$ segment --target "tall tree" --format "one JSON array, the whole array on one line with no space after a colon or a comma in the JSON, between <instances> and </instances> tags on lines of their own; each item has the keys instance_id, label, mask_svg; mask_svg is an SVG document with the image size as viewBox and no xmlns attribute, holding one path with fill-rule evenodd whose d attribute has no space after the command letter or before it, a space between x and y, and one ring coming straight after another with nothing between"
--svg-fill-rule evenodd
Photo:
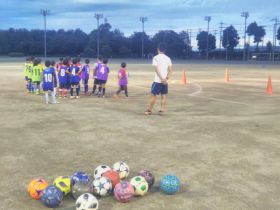
<instances>
[{"instance_id":1,"label":"tall tree","mask_svg":"<svg viewBox=\"0 0 280 210\"><path fill-rule=\"evenodd\" d=\"M230 26L224 29L223 32L222 46L225 48L229 49L229 50L233 51L233 50L239 43L240 36L239 38L238 33L236 29L231 25Z\"/></svg>"},{"instance_id":2,"label":"tall tree","mask_svg":"<svg viewBox=\"0 0 280 210\"><path fill-rule=\"evenodd\" d=\"M263 26L257 26L259 25L255 22L254 22L250 24L249 24L247 28L247 32L249 36L254 36L254 43L257 43L256 47L256 51L258 51L259 47L259 43L263 41L263 39L266 34L265 30Z\"/></svg>"},{"instance_id":3,"label":"tall tree","mask_svg":"<svg viewBox=\"0 0 280 210\"><path fill-rule=\"evenodd\" d=\"M166 43L167 47L167 53L169 56L178 57L182 57L186 49L186 46L184 41L180 36L179 34L171 30L166 30L156 33L152 39L155 47L156 45L157 47L158 43L162 42Z\"/></svg>"},{"instance_id":4,"label":"tall tree","mask_svg":"<svg viewBox=\"0 0 280 210\"><path fill-rule=\"evenodd\" d=\"M198 42L197 41L198 47L198 49L203 52L205 53L207 49L207 35L208 37L208 50L212 50L216 49L216 37L214 35L210 34L207 33L209 32L203 31L202 31L197 35L196 39Z\"/></svg>"},{"instance_id":5,"label":"tall tree","mask_svg":"<svg viewBox=\"0 0 280 210\"><path fill-rule=\"evenodd\" d=\"M270 53L273 51L273 46L271 42L269 40L266 45L266 51Z\"/></svg>"}]
</instances>

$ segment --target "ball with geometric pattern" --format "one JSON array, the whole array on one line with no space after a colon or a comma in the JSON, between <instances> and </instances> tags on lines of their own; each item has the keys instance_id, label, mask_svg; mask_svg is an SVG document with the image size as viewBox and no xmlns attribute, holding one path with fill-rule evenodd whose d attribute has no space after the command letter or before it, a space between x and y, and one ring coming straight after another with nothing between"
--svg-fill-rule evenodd
<instances>
[{"instance_id":1,"label":"ball with geometric pattern","mask_svg":"<svg viewBox=\"0 0 280 210\"><path fill-rule=\"evenodd\" d=\"M43 194L40 199L43 204L44 202L45 206L46 206L50 208L54 208L58 206L61 202L63 198L63 194L62 191L55 186L51 185L52 186L48 186L43 192Z\"/></svg>"},{"instance_id":2,"label":"ball with geometric pattern","mask_svg":"<svg viewBox=\"0 0 280 210\"><path fill-rule=\"evenodd\" d=\"M76 182L81 181L86 181L90 182L90 178L89 175L84 172L78 171L80 172L75 172L71 177L71 188Z\"/></svg>"},{"instance_id":3,"label":"ball with geometric pattern","mask_svg":"<svg viewBox=\"0 0 280 210\"><path fill-rule=\"evenodd\" d=\"M72 196L76 199L83 194L88 193L92 194L93 192L93 186L91 182L90 181L86 181L82 180L83 181L79 181L75 183L72 187L71 192L72 190Z\"/></svg>"},{"instance_id":4,"label":"ball with geometric pattern","mask_svg":"<svg viewBox=\"0 0 280 210\"><path fill-rule=\"evenodd\" d=\"M48 187L48 184L46 180L42 179L38 178L40 179L35 179L30 182L28 186L27 190L31 198L32 197L34 199L39 200L42 195L44 189Z\"/></svg>"},{"instance_id":5,"label":"ball with geometric pattern","mask_svg":"<svg viewBox=\"0 0 280 210\"><path fill-rule=\"evenodd\" d=\"M170 174L168 174L163 176L161 181L160 184L160 189L166 194L170 195L174 194L180 190L180 182L179 178L174 175Z\"/></svg>"},{"instance_id":6,"label":"ball with geometric pattern","mask_svg":"<svg viewBox=\"0 0 280 210\"><path fill-rule=\"evenodd\" d=\"M112 190L112 185L109 179L105 177L101 177L96 179L93 181L93 191L95 195L102 196L102 197L106 196L110 194Z\"/></svg>"},{"instance_id":7,"label":"ball with geometric pattern","mask_svg":"<svg viewBox=\"0 0 280 210\"><path fill-rule=\"evenodd\" d=\"M84 194L83 194L77 199L76 204L76 210L97 210L99 205L99 203L95 196L91 195L93 194L86 193Z\"/></svg>"},{"instance_id":8,"label":"ball with geometric pattern","mask_svg":"<svg viewBox=\"0 0 280 210\"><path fill-rule=\"evenodd\" d=\"M145 179L148 183L149 185L149 187L150 189L153 185L155 181L154 175L149 171L144 169L145 170L141 170L138 174L138 176L141 176L145 178Z\"/></svg>"},{"instance_id":9,"label":"ball with geometric pattern","mask_svg":"<svg viewBox=\"0 0 280 210\"><path fill-rule=\"evenodd\" d=\"M60 176L58 177L54 180L53 185L60 189L63 192L64 196L65 196L71 192L71 178L66 176Z\"/></svg>"},{"instance_id":10,"label":"ball with geometric pattern","mask_svg":"<svg viewBox=\"0 0 280 210\"><path fill-rule=\"evenodd\" d=\"M140 176L136 176L131 179L130 184L133 186L135 193L136 196L143 196L147 193L148 189L149 189L148 184L144 177Z\"/></svg>"},{"instance_id":11,"label":"ball with geometric pattern","mask_svg":"<svg viewBox=\"0 0 280 210\"><path fill-rule=\"evenodd\" d=\"M99 178L106 172L112 169L108 166L106 165L99 165L99 166L95 168L94 173L94 177L95 179Z\"/></svg>"},{"instance_id":12,"label":"ball with geometric pattern","mask_svg":"<svg viewBox=\"0 0 280 210\"><path fill-rule=\"evenodd\" d=\"M129 202L133 197L135 192L133 186L127 181L122 181L116 185L114 189L114 195L117 200L123 203Z\"/></svg>"},{"instance_id":13,"label":"ball with geometric pattern","mask_svg":"<svg viewBox=\"0 0 280 210\"><path fill-rule=\"evenodd\" d=\"M119 173L120 179L124 179L128 177L129 173L129 168L127 164L123 161L120 161L116 162L113 166L113 170Z\"/></svg>"}]
</instances>

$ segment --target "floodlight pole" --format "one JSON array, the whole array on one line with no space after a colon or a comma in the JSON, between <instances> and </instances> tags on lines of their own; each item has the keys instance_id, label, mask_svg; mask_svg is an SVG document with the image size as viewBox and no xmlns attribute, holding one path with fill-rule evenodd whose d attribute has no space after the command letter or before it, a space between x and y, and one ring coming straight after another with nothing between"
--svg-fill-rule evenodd
<instances>
[{"instance_id":1,"label":"floodlight pole","mask_svg":"<svg viewBox=\"0 0 280 210\"><path fill-rule=\"evenodd\" d=\"M249 16L249 13L247 12L242 12L241 15L242 18L243 16L245 20L245 24L244 37L244 42L243 57L244 62L246 59L246 36L247 32L246 34L247 26L247 20Z\"/></svg>"},{"instance_id":2,"label":"floodlight pole","mask_svg":"<svg viewBox=\"0 0 280 210\"><path fill-rule=\"evenodd\" d=\"M221 51L222 43L222 32L224 23L222 22L220 22L220 39L219 48Z\"/></svg>"},{"instance_id":3,"label":"floodlight pole","mask_svg":"<svg viewBox=\"0 0 280 210\"><path fill-rule=\"evenodd\" d=\"M145 22L149 20L148 19L147 17L140 17L140 22L142 22L142 46L141 50L142 48L141 53L141 57L144 58L144 35L145 31L144 30Z\"/></svg>"},{"instance_id":4,"label":"floodlight pole","mask_svg":"<svg viewBox=\"0 0 280 210\"><path fill-rule=\"evenodd\" d=\"M206 16L205 18L205 22L206 20L208 22L207 29L207 43L206 56L207 61L209 58L209 25L211 20L211 16Z\"/></svg>"},{"instance_id":5,"label":"floodlight pole","mask_svg":"<svg viewBox=\"0 0 280 210\"><path fill-rule=\"evenodd\" d=\"M44 20L44 54L45 60L47 56L47 52L46 37L46 16L50 14L50 11L45 9L44 11L43 8L40 12L42 16L43 14Z\"/></svg>"},{"instance_id":6,"label":"floodlight pole","mask_svg":"<svg viewBox=\"0 0 280 210\"><path fill-rule=\"evenodd\" d=\"M99 20L103 18L103 14L95 13L94 16L96 18L97 22L97 57L99 56L100 48L100 27Z\"/></svg>"},{"instance_id":7,"label":"floodlight pole","mask_svg":"<svg viewBox=\"0 0 280 210\"><path fill-rule=\"evenodd\" d=\"M270 21L274 21L275 22L273 26L274 26L273 31L273 45L272 58L273 63L275 59L275 51L277 40L276 42L277 34L276 36L277 30L277 26L279 22L277 17L276 17Z\"/></svg>"}]
</instances>

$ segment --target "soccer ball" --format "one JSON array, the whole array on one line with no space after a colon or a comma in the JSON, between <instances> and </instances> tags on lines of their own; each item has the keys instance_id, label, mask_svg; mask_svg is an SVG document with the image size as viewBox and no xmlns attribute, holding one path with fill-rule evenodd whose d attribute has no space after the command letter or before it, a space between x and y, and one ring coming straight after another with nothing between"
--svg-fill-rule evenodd
<instances>
[{"instance_id":1,"label":"soccer ball","mask_svg":"<svg viewBox=\"0 0 280 210\"><path fill-rule=\"evenodd\" d=\"M124 179L128 177L129 173L129 169L128 165L124 162L123 161L120 161L116 162L113 166L113 170L114 170L119 173L120 179Z\"/></svg>"},{"instance_id":2,"label":"soccer ball","mask_svg":"<svg viewBox=\"0 0 280 210\"><path fill-rule=\"evenodd\" d=\"M31 181L28 186L27 190L31 198L32 197L34 199L39 200L42 195L44 189L48 187L48 182L43 179L35 179Z\"/></svg>"},{"instance_id":3,"label":"soccer ball","mask_svg":"<svg viewBox=\"0 0 280 210\"><path fill-rule=\"evenodd\" d=\"M74 173L71 177L71 188L76 182L81 181L86 181L90 182L90 179L88 175L84 172L78 172Z\"/></svg>"},{"instance_id":4,"label":"soccer ball","mask_svg":"<svg viewBox=\"0 0 280 210\"><path fill-rule=\"evenodd\" d=\"M105 177L101 177L96 179L93 181L93 190L95 195L102 196L106 196L110 194L108 193L110 193L112 189L112 185L109 179Z\"/></svg>"},{"instance_id":5,"label":"soccer ball","mask_svg":"<svg viewBox=\"0 0 280 210\"><path fill-rule=\"evenodd\" d=\"M91 193L92 195L93 191L93 187L90 181L79 181L75 183L72 187L72 196L76 199L80 196L85 193Z\"/></svg>"},{"instance_id":6,"label":"soccer ball","mask_svg":"<svg viewBox=\"0 0 280 210\"><path fill-rule=\"evenodd\" d=\"M149 186L148 188L148 184L144 177L140 176L136 176L131 179L130 183L133 187L135 191L135 195L143 196L144 195L147 193Z\"/></svg>"},{"instance_id":7,"label":"soccer ball","mask_svg":"<svg viewBox=\"0 0 280 210\"><path fill-rule=\"evenodd\" d=\"M120 182L120 178L118 172L114 171L115 170L111 170L106 172L101 176L108 178L112 184L112 188L114 188L116 184L118 184Z\"/></svg>"},{"instance_id":8,"label":"soccer ball","mask_svg":"<svg viewBox=\"0 0 280 210\"><path fill-rule=\"evenodd\" d=\"M145 170L141 170L138 174L138 176L140 176L144 177L147 182L149 186L150 189L154 184L155 180L155 179L153 174L149 171L144 169Z\"/></svg>"},{"instance_id":9,"label":"soccer ball","mask_svg":"<svg viewBox=\"0 0 280 210\"><path fill-rule=\"evenodd\" d=\"M95 196L91 195L93 194L86 193L82 195L77 199L76 204L76 210L97 210L99 205L98 201Z\"/></svg>"},{"instance_id":10,"label":"soccer ball","mask_svg":"<svg viewBox=\"0 0 280 210\"><path fill-rule=\"evenodd\" d=\"M55 186L48 186L43 192L43 194L40 199L42 203L44 203L46 207L53 208L59 206L60 202L61 203L63 196L63 194L61 190Z\"/></svg>"},{"instance_id":11,"label":"soccer ball","mask_svg":"<svg viewBox=\"0 0 280 210\"><path fill-rule=\"evenodd\" d=\"M99 166L95 168L94 173L94 178L96 179L101 177L103 173L107 172L108 171L112 169L108 166L106 165L99 165Z\"/></svg>"},{"instance_id":12,"label":"soccer ball","mask_svg":"<svg viewBox=\"0 0 280 210\"><path fill-rule=\"evenodd\" d=\"M53 185L60 189L63 193L65 197L68 193L72 192L71 191L71 181L70 177L61 176L57 178L56 178L53 183Z\"/></svg>"},{"instance_id":13,"label":"soccer ball","mask_svg":"<svg viewBox=\"0 0 280 210\"><path fill-rule=\"evenodd\" d=\"M116 185L114 189L114 195L117 200L123 203L129 202L132 198L134 195L134 191L133 187L129 182L125 181L122 181Z\"/></svg>"},{"instance_id":14,"label":"soccer ball","mask_svg":"<svg viewBox=\"0 0 280 210\"><path fill-rule=\"evenodd\" d=\"M162 191L166 194L174 194L179 191L180 187L180 182L179 178L174 175L166 174L168 175L164 175L160 183L160 187Z\"/></svg>"}]
</instances>

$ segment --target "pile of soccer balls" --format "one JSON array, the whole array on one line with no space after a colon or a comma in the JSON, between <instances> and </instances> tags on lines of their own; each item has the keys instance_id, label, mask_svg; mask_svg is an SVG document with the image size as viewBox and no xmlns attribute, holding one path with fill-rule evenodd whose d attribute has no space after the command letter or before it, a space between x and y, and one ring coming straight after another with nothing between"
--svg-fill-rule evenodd
<instances>
[{"instance_id":1,"label":"pile of soccer balls","mask_svg":"<svg viewBox=\"0 0 280 210\"><path fill-rule=\"evenodd\" d=\"M43 179L36 179L31 181L28 186L28 192L31 197L42 202L46 206L52 208L59 206L64 196L65 196L71 193L76 200L76 210L97 210L99 205L96 197L100 198L105 196L114 195L119 202L128 202L135 196L144 196L154 184L155 180L154 176L149 170L141 170L138 174L138 176L133 177L130 182L126 181L129 174L129 167L125 162L119 161L114 164L112 169L106 165L99 165L93 172L93 182L91 181L90 176L83 172L76 172L70 177L61 176L55 179L52 185L49 186L47 182ZM160 183L160 189L166 194L174 194L180 190L180 181L175 175L164 175Z\"/></svg>"}]
</instances>

